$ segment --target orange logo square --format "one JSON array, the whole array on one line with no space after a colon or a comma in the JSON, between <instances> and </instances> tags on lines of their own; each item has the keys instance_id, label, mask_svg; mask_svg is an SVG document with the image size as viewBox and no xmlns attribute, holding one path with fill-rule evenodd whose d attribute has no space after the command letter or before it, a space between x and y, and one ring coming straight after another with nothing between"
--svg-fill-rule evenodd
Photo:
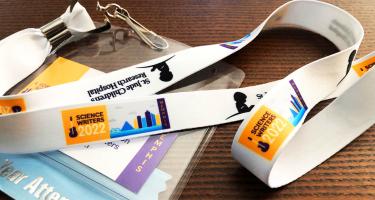
<instances>
[{"instance_id":1,"label":"orange logo square","mask_svg":"<svg viewBox=\"0 0 375 200\"><path fill-rule=\"evenodd\" d=\"M24 99L20 98L20 99L0 100L0 115L8 114L13 113L22 112L26 111L26 107Z\"/></svg>"},{"instance_id":2,"label":"orange logo square","mask_svg":"<svg viewBox=\"0 0 375 200\"><path fill-rule=\"evenodd\" d=\"M238 141L242 145L258 154L260 156L269 160L272 160L277 151L289 134L293 131L294 127L289 121L285 119L280 115L274 112L270 109L263 105L255 114L248 123L242 133Z\"/></svg>"},{"instance_id":3,"label":"orange logo square","mask_svg":"<svg viewBox=\"0 0 375 200\"><path fill-rule=\"evenodd\" d=\"M375 57L371 57L373 58L370 58L362 62L352 66L353 70L356 72L359 77L363 76L375 63Z\"/></svg>"},{"instance_id":4,"label":"orange logo square","mask_svg":"<svg viewBox=\"0 0 375 200\"><path fill-rule=\"evenodd\" d=\"M66 142L68 145L77 144L95 141L110 139L110 129L108 121L108 116L106 106L102 105L100 106L96 106L80 108L62 111L62 117L65 135L66 137Z\"/></svg>"}]
</instances>

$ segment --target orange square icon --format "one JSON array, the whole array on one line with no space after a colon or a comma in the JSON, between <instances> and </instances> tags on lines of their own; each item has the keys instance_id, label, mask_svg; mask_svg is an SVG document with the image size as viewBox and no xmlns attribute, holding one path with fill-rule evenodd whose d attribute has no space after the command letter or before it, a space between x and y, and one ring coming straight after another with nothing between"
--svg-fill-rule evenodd
<instances>
[{"instance_id":1,"label":"orange square icon","mask_svg":"<svg viewBox=\"0 0 375 200\"><path fill-rule=\"evenodd\" d=\"M62 117L65 135L66 137L66 143L69 145L110 139L110 129L108 121L108 116L106 106L101 105L99 106L95 106L79 108L67 110L62 110Z\"/></svg>"},{"instance_id":2,"label":"orange square icon","mask_svg":"<svg viewBox=\"0 0 375 200\"><path fill-rule=\"evenodd\" d=\"M24 99L20 98L18 99L0 100L0 115L8 114L13 113L22 112L26 111L26 107Z\"/></svg>"},{"instance_id":3,"label":"orange square icon","mask_svg":"<svg viewBox=\"0 0 375 200\"><path fill-rule=\"evenodd\" d=\"M353 70L356 72L359 77L363 76L368 70L374 66L375 62L375 57L371 57L373 58L370 58L362 62L352 66Z\"/></svg>"},{"instance_id":4,"label":"orange square icon","mask_svg":"<svg viewBox=\"0 0 375 200\"><path fill-rule=\"evenodd\" d=\"M289 134L293 131L294 127L289 121L285 119L280 115L263 105L255 114L248 123L243 131L240 136L238 142L248 149L253 151L260 156L268 160L272 160L277 151Z\"/></svg>"}]
</instances>

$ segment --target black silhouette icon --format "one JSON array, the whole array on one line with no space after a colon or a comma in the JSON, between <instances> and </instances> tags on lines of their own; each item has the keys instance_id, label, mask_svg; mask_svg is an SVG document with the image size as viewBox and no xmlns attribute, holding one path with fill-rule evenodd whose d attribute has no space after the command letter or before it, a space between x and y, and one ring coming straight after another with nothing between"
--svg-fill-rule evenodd
<instances>
[{"instance_id":1,"label":"black silhouette icon","mask_svg":"<svg viewBox=\"0 0 375 200\"><path fill-rule=\"evenodd\" d=\"M70 124L71 126L69 130L69 137L74 138L78 136L78 131L77 133L76 127L74 127L73 123L73 119L74 118L70 117Z\"/></svg>"},{"instance_id":2,"label":"black silhouette icon","mask_svg":"<svg viewBox=\"0 0 375 200\"><path fill-rule=\"evenodd\" d=\"M254 106L254 105L249 106L249 108L246 104L246 101L247 97L244 93L238 92L237 91L234 95L234 99L236 103L236 107L238 111L239 112L230 116L225 120L227 120L237 115L245 113L250 112Z\"/></svg>"},{"instance_id":3,"label":"black silhouette icon","mask_svg":"<svg viewBox=\"0 0 375 200\"><path fill-rule=\"evenodd\" d=\"M345 78L348 74L352 65L352 63L354 59L356 54L356 50L353 50L350 55L348 59L348 63L346 72L345 76L341 79L337 85L339 85Z\"/></svg>"},{"instance_id":4,"label":"black silhouette icon","mask_svg":"<svg viewBox=\"0 0 375 200\"><path fill-rule=\"evenodd\" d=\"M267 152L269 149L269 144L261 141L258 141L257 143L257 147L263 152ZM249 140L255 143L257 142L255 141L250 137L248 137Z\"/></svg>"},{"instance_id":5,"label":"black silhouette icon","mask_svg":"<svg viewBox=\"0 0 375 200\"><path fill-rule=\"evenodd\" d=\"M17 113L22 111L22 108L20 106L16 105L17 106L13 106L12 109L13 113Z\"/></svg>"},{"instance_id":6,"label":"black silhouette icon","mask_svg":"<svg viewBox=\"0 0 375 200\"><path fill-rule=\"evenodd\" d=\"M173 78L173 73L170 71L169 67L166 62L173 58L175 56L172 56L166 60L154 65L143 67L137 67L140 68L152 68L151 71L152 72L154 72L156 69L160 71L160 75L159 79L162 81L167 82L171 81Z\"/></svg>"}]
</instances>

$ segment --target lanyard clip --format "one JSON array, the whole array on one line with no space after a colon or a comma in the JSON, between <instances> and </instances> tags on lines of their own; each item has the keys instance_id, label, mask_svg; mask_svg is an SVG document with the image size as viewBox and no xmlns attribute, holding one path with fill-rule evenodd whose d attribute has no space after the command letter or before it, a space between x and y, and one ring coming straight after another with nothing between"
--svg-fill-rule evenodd
<instances>
[{"instance_id":1,"label":"lanyard clip","mask_svg":"<svg viewBox=\"0 0 375 200\"><path fill-rule=\"evenodd\" d=\"M118 18L126 22L134 31L140 38L143 41L149 46L154 49L163 50L163 49L167 49L169 46L167 41L163 38L145 27L133 18L130 15L128 11L117 4L113 3L108 4L105 6L101 6L99 2L97 2L97 10L103 12L104 12L107 17L107 18L111 18L115 19Z\"/></svg>"},{"instance_id":2,"label":"lanyard clip","mask_svg":"<svg viewBox=\"0 0 375 200\"><path fill-rule=\"evenodd\" d=\"M41 31L49 41L52 47L52 50L56 50L57 49L65 42L70 38L72 37L72 35L68 29L63 21L59 18L58 18L54 20L45 25L40 28Z\"/></svg>"}]
</instances>

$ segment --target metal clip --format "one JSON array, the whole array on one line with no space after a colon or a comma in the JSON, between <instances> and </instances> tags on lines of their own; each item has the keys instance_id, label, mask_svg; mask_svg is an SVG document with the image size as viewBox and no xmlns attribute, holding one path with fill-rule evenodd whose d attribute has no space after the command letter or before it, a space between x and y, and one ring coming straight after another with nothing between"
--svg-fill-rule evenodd
<instances>
[{"instance_id":1,"label":"metal clip","mask_svg":"<svg viewBox=\"0 0 375 200\"><path fill-rule=\"evenodd\" d=\"M68 40L72 35L65 24L62 20L61 18L58 18L54 20L45 25L40 28L41 31L46 37L49 41L52 46L52 51L57 49L60 45ZM72 12L74 7L78 1L79 0L71 0L70 3L70 12Z\"/></svg>"},{"instance_id":2,"label":"metal clip","mask_svg":"<svg viewBox=\"0 0 375 200\"><path fill-rule=\"evenodd\" d=\"M152 48L161 50L166 49L169 47L168 42L163 38L152 31L148 29L131 17L128 11L117 4L114 3L108 4L105 6L101 6L99 2L97 2L97 10L105 13L105 15L109 18L114 18L114 19L118 18L126 22L144 42Z\"/></svg>"},{"instance_id":3,"label":"metal clip","mask_svg":"<svg viewBox=\"0 0 375 200\"><path fill-rule=\"evenodd\" d=\"M54 50L58 47L64 42L69 39L72 35L66 26L62 19L58 18L40 28L41 31L46 37L49 41L52 46L52 50Z\"/></svg>"}]
</instances>

